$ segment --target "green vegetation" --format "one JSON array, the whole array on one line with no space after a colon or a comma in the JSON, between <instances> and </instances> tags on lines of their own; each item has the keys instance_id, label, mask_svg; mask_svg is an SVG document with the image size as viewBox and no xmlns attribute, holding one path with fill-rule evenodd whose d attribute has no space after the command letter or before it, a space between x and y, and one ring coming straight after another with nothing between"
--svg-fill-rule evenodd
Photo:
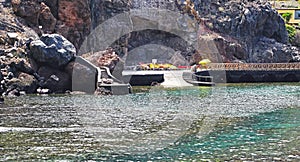
<instances>
[{"instance_id":1,"label":"green vegetation","mask_svg":"<svg viewBox=\"0 0 300 162\"><path fill-rule=\"evenodd\" d=\"M293 13L288 12L287 13L283 13L282 16L286 23L288 23L290 21L292 14Z\"/></svg>"},{"instance_id":2,"label":"green vegetation","mask_svg":"<svg viewBox=\"0 0 300 162\"><path fill-rule=\"evenodd\" d=\"M294 41L296 34L296 28L291 25L287 24L285 24L288 34L289 38L289 42L292 43Z\"/></svg>"},{"instance_id":3,"label":"green vegetation","mask_svg":"<svg viewBox=\"0 0 300 162\"><path fill-rule=\"evenodd\" d=\"M296 28L291 25L287 24L285 24L286 29L289 35L289 41L292 42L295 37L296 33Z\"/></svg>"},{"instance_id":4,"label":"green vegetation","mask_svg":"<svg viewBox=\"0 0 300 162\"><path fill-rule=\"evenodd\" d=\"M289 12L282 14L283 19L284 19L286 24L285 24L287 32L288 32L289 42L293 45L299 47L300 47L300 31L296 29L293 25L288 24L293 14ZM300 27L300 24L299 25Z\"/></svg>"},{"instance_id":5,"label":"green vegetation","mask_svg":"<svg viewBox=\"0 0 300 162\"><path fill-rule=\"evenodd\" d=\"M286 26L285 24L288 34L289 38L289 42L294 46L300 47L300 31L295 28L294 26L286 24Z\"/></svg>"}]
</instances>

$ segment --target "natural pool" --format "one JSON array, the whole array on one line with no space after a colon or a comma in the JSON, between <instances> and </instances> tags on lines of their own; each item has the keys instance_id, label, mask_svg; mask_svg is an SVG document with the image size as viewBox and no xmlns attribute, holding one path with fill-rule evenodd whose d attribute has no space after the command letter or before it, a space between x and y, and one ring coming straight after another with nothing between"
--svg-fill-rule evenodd
<instances>
[{"instance_id":1,"label":"natural pool","mask_svg":"<svg viewBox=\"0 0 300 162\"><path fill-rule=\"evenodd\" d=\"M0 109L0 161L7 160L16 160L20 161L27 160L68 160L123 161L153 161L157 160L168 161L210 160L215 161L236 160L269 161L300 161L300 83L288 84L278 84L241 84L212 87L193 87L181 89L164 89L157 87L136 90L132 95L121 96L64 95L52 96L24 96L17 98L8 98Z\"/></svg>"}]
</instances>

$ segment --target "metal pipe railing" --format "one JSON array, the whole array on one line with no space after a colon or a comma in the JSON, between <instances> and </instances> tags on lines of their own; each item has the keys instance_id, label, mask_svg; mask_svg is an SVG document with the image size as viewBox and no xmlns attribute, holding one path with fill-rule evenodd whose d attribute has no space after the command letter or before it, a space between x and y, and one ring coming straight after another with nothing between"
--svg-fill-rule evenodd
<instances>
[{"instance_id":1,"label":"metal pipe railing","mask_svg":"<svg viewBox=\"0 0 300 162\"><path fill-rule=\"evenodd\" d=\"M211 64L207 65L207 69L218 70L293 70L300 69L300 63L209 63Z\"/></svg>"}]
</instances>

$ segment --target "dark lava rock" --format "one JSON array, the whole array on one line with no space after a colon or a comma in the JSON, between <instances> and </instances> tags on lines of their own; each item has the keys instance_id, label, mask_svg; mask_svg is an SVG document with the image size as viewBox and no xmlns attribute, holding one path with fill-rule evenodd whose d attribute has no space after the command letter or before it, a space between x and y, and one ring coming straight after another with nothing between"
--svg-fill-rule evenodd
<instances>
[{"instance_id":1,"label":"dark lava rock","mask_svg":"<svg viewBox=\"0 0 300 162\"><path fill-rule=\"evenodd\" d=\"M40 5L38 0L27 0L23 1L17 0L12 0L12 4L13 10L17 16L19 16L25 19L27 23L30 27L33 27L38 25L38 22L40 10Z\"/></svg>"},{"instance_id":2,"label":"dark lava rock","mask_svg":"<svg viewBox=\"0 0 300 162\"><path fill-rule=\"evenodd\" d=\"M55 28L57 21L56 19L51 12L50 8L46 5L44 4L46 3L41 3L41 10L39 16L39 25L42 26L42 30L47 33L52 33L55 29Z\"/></svg>"},{"instance_id":3,"label":"dark lava rock","mask_svg":"<svg viewBox=\"0 0 300 162\"><path fill-rule=\"evenodd\" d=\"M38 70L38 74L42 77L45 78L45 82L41 85L43 87L41 88L46 88L55 93L63 93L67 90L71 90L71 86L72 82L69 74L63 71L51 68L52 67L43 66Z\"/></svg>"},{"instance_id":4,"label":"dark lava rock","mask_svg":"<svg viewBox=\"0 0 300 162\"><path fill-rule=\"evenodd\" d=\"M277 42L274 39L262 38L256 43L256 45L253 50L253 53L251 58L251 62L268 63L280 63L295 62L300 55L300 52L298 48Z\"/></svg>"},{"instance_id":5,"label":"dark lava rock","mask_svg":"<svg viewBox=\"0 0 300 162\"><path fill-rule=\"evenodd\" d=\"M94 94L97 95L112 95L112 91L109 90L102 87L98 87L95 92Z\"/></svg>"},{"instance_id":6,"label":"dark lava rock","mask_svg":"<svg viewBox=\"0 0 300 162\"><path fill-rule=\"evenodd\" d=\"M19 78L21 84L19 84L20 88L21 91L25 91L27 95L28 94L32 94L35 93L37 88L38 88L38 83L37 79L33 76L25 73L21 73L18 77L18 80Z\"/></svg>"},{"instance_id":7,"label":"dark lava rock","mask_svg":"<svg viewBox=\"0 0 300 162\"><path fill-rule=\"evenodd\" d=\"M39 64L46 64L54 68L64 68L69 62L73 60L75 55L76 55L76 50L73 44L66 39L62 36L58 34L46 34L39 38L41 39L36 41L32 41L30 45L30 57L31 57Z\"/></svg>"},{"instance_id":8,"label":"dark lava rock","mask_svg":"<svg viewBox=\"0 0 300 162\"><path fill-rule=\"evenodd\" d=\"M5 92L5 95L15 96L19 96L21 91L23 91L28 94L30 94L35 93L37 88L38 88L38 82L34 77L30 75L25 73L21 73L17 78L13 78L7 81L6 85L5 85L7 88Z\"/></svg>"}]
</instances>

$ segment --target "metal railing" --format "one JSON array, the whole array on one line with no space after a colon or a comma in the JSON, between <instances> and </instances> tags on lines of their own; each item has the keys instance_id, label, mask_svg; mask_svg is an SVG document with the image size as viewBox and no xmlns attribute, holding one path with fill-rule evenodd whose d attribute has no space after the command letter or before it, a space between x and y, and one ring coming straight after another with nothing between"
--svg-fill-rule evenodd
<instances>
[{"instance_id":1,"label":"metal railing","mask_svg":"<svg viewBox=\"0 0 300 162\"><path fill-rule=\"evenodd\" d=\"M261 71L266 70L296 70L300 69L300 63L212 63L208 65L207 64L207 69L216 70L263 70Z\"/></svg>"}]
</instances>

